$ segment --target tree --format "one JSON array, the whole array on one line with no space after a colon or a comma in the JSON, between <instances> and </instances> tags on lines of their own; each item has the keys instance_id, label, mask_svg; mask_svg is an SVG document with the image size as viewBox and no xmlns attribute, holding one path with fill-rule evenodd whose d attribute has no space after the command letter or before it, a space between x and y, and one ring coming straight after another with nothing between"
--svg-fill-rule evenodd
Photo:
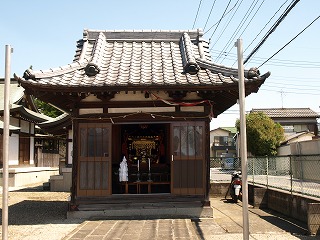
<instances>
[{"instance_id":1,"label":"tree","mask_svg":"<svg viewBox=\"0 0 320 240\"><path fill-rule=\"evenodd\" d=\"M42 101L36 98L35 97L34 102L35 104L38 109L41 113L50 117L54 118L62 114L62 112L54 107L45 102ZM29 69L33 70L33 67L34 66L30 65Z\"/></svg>"},{"instance_id":2,"label":"tree","mask_svg":"<svg viewBox=\"0 0 320 240\"><path fill-rule=\"evenodd\" d=\"M284 140L284 131L282 127L279 123L275 123L270 117L261 112L253 112L246 115L247 146L248 150L255 156L271 156L276 155L277 151L277 147L279 147L282 140ZM240 120L238 119L236 123L237 130L240 131Z\"/></svg>"},{"instance_id":3,"label":"tree","mask_svg":"<svg viewBox=\"0 0 320 240\"><path fill-rule=\"evenodd\" d=\"M54 118L62 114L62 112L54 107L38 99L34 99L34 101L37 107L41 113L50 117Z\"/></svg>"}]
</instances>

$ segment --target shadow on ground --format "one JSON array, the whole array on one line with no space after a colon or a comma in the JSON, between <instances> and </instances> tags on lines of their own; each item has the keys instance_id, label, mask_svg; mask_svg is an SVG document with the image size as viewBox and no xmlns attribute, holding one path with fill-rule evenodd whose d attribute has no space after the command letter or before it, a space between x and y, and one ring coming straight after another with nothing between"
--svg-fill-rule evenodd
<instances>
[{"instance_id":1,"label":"shadow on ground","mask_svg":"<svg viewBox=\"0 0 320 240\"><path fill-rule=\"evenodd\" d=\"M66 217L67 206L67 202L53 201L40 201L26 200L13 205L8 207L8 221L9 225L26 225L45 224L54 223L58 221L65 221ZM1 225L2 223L2 210L1 212Z\"/></svg>"},{"instance_id":2,"label":"shadow on ground","mask_svg":"<svg viewBox=\"0 0 320 240\"><path fill-rule=\"evenodd\" d=\"M8 203L9 201L8 212L8 221L9 225L27 225L50 224L57 224L61 223L65 224L70 223L71 225L75 221L67 221L66 217L68 205L67 198L68 193L60 192L52 192L43 190L42 185L39 186L32 186L25 188L12 191L9 192L9 196ZM1 217L0 222L2 225L2 205L0 215Z\"/></svg>"}]
</instances>

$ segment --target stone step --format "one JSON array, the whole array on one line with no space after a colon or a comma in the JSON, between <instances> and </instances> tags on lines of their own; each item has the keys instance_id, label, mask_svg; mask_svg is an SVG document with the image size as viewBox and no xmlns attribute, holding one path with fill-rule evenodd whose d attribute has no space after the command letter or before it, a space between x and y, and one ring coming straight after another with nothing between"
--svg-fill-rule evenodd
<instances>
[{"instance_id":1,"label":"stone step","mask_svg":"<svg viewBox=\"0 0 320 240\"><path fill-rule=\"evenodd\" d=\"M78 211L69 211L67 214L67 218L76 219L124 219L159 218L213 218L213 209L209 206L202 206L202 204L189 204L183 203L179 204L175 203L176 204L151 204L136 206L138 205L122 205L112 206L112 207L103 205L103 206L91 206L85 205L83 206L79 206Z\"/></svg>"}]
</instances>

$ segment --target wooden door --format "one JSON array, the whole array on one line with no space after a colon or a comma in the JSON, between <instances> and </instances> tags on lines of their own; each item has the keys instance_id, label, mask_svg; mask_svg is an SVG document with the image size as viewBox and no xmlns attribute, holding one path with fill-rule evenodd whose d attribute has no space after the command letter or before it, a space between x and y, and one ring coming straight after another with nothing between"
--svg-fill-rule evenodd
<instances>
[{"instance_id":1,"label":"wooden door","mask_svg":"<svg viewBox=\"0 0 320 240\"><path fill-rule=\"evenodd\" d=\"M112 135L111 128L111 124L103 123L79 123L78 132L78 177L77 190L79 196L105 196L111 194L111 140Z\"/></svg>"},{"instance_id":2,"label":"wooden door","mask_svg":"<svg viewBox=\"0 0 320 240\"><path fill-rule=\"evenodd\" d=\"M30 136L27 134L20 133L19 138L19 165L28 165L30 160Z\"/></svg>"},{"instance_id":3,"label":"wooden door","mask_svg":"<svg viewBox=\"0 0 320 240\"><path fill-rule=\"evenodd\" d=\"M204 122L184 122L182 123L172 123L171 126L171 187L171 193L183 195L203 195L205 192L205 175L206 177L205 168L205 133Z\"/></svg>"}]
</instances>

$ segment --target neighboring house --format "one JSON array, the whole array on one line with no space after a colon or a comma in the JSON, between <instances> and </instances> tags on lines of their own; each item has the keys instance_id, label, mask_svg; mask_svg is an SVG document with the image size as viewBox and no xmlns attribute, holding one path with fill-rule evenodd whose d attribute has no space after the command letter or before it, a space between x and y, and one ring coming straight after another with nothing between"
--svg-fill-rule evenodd
<instances>
[{"instance_id":1,"label":"neighboring house","mask_svg":"<svg viewBox=\"0 0 320 240\"><path fill-rule=\"evenodd\" d=\"M220 127L218 128L210 131L210 157L227 157L231 156L232 157L237 156L235 138L237 131L236 127Z\"/></svg>"},{"instance_id":2,"label":"neighboring house","mask_svg":"<svg viewBox=\"0 0 320 240\"><path fill-rule=\"evenodd\" d=\"M37 166L52 166L56 167L58 166L63 167L68 165L68 156L71 155L66 153L69 151L68 136L68 132L71 128L71 119L69 114L65 113L57 117L44 122L38 124L39 129L36 135L36 146L35 144L36 152Z\"/></svg>"},{"instance_id":3,"label":"neighboring house","mask_svg":"<svg viewBox=\"0 0 320 240\"><path fill-rule=\"evenodd\" d=\"M17 81L11 78L10 83L9 100L10 108L9 131L8 162L9 167L8 171L9 179L8 183L9 187L20 187L32 184L42 184L49 181L50 176L58 174L59 158L60 154L56 153L57 148L54 149L52 143L56 137L51 135L43 135L43 131L37 126L44 122L52 121L55 120L43 114L39 113L37 108L34 103L33 98L29 95L25 94L25 89L19 85ZM0 114L1 118L0 123L0 133L2 136L4 125L3 119L4 109L4 79L0 79ZM2 185L3 145L3 138L1 135L0 140L0 185ZM64 136L63 142L65 142L65 138Z\"/></svg>"},{"instance_id":4,"label":"neighboring house","mask_svg":"<svg viewBox=\"0 0 320 240\"><path fill-rule=\"evenodd\" d=\"M210 121L236 103L239 95L238 88L237 69L230 68L215 64L211 60L208 42L203 37L203 32L199 30L176 31L106 31L85 30L82 39L78 41L74 61L67 66L41 71L26 70L22 78L15 76L28 93L63 110L70 115L71 121L68 137L68 159L72 164L72 181L70 210L80 209L82 204L108 203L112 198L112 194L137 193L166 193L174 199L178 197L189 196L199 197L203 203L209 203L209 189L210 177L208 168L210 159L209 142ZM256 92L270 74L260 75L256 68L245 71L246 95ZM128 182L119 182L119 165L125 156L128 166ZM117 203L126 202L130 194L124 194ZM138 202L146 195L137 196L134 201Z\"/></svg>"},{"instance_id":5,"label":"neighboring house","mask_svg":"<svg viewBox=\"0 0 320 240\"><path fill-rule=\"evenodd\" d=\"M314 134L314 136L318 136L318 125L317 120L320 116L320 115L309 108L266 108L264 109L252 109L251 112L263 112L268 116L274 121L280 124L283 128L285 132L285 135L290 135L302 132L310 132Z\"/></svg>"},{"instance_id":6,"label":"neighboring house","mask_svg":"<svg viewBox=\"0 0 320 240\"><path fill-rule=\"evenodd\" d=\"M305 132L302 132L285 136L285 140L281 143L281 145L277 150L277 155L288 155L295 154L296 151L292 151L292 146L301 146L301 144L303 144L307 142L313 141L314 137L314 134L310 132ZM311 150L313 151L309 151L309 155L310 154L316 150ZM295 144L299 143L298 144L298 145Z\"/></svg>"},{"instance_id":7,"label":"neighboring house","mask_svg":"<svg viewBox=\"0 0 320 240\"><path fill-rule=\"evenodd\" d=\"M51 118L39 113L36 108L31 97L24 94L24 88L20 87L17 81L11 78L10 89L10 120L9 155L9 167L35 166L35 151L34 153L36 126L38 123L50 120ZM4 79L0 79L0 114L1 118L0 125L0 130L2 135L3 129L4 95ZM2 136L0 139L0 163L2 166L3 158L2 150L3 148Z\"/></svg>"},{"instance_id":8,"label":"neighboring house","mask_svg":"<svg viewBox=\"0 0 320 240\"><path fill-rule=\"evenodd\" d=\"M285 139L282 143L278 150L278 155L289 155L293 154L291 145L294 143L295 147L298 142L303 142L318 138L319 133L317 120L320 116L320 115L309 108L272 108L268 109L252 109L251 112L264 112L268 116L274 121L278 123L283 127L285 134ZM314 153L314 150L310 151Z\"/></svg>"}]
</instances>

